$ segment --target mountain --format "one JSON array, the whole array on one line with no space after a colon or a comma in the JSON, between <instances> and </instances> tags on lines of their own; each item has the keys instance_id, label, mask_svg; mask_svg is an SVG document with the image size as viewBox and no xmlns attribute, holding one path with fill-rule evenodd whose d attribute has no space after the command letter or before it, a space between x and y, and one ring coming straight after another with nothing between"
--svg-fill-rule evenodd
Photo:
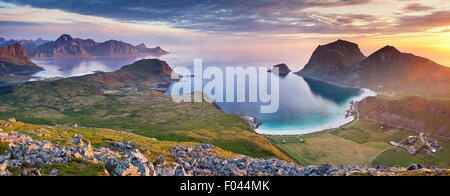
<instances>
[{"instance_id":1,"label":"mountain","mask_svg":"<svg viewBox=\"0 0 450 196\"><path fill-rule=\"evenodd\" d=\"M161 61L157 59L144 59L135 62L129 65L125 65L120 69L114 72L102 72L78 77L72 78L75 80L92 83L97 86L108 87L144 87L148 88L155 87L159 87L159 84L170 83L171 79L172 69L165 61Z\"/></svg>"},{"instance_id":2,"label":"mountain","mask_svg":"<svg viewBox=\"0 0 450 196\"><path fill-rule=\"evenodd\" d=\"M365 57L362 53L357 44L350 42L342 40L338 40L334 42L324 45L320 45L316 48L308 62L301 71L296 73L303 76L321 80L336 80L338 81L342 79L342 76L347 76L351 70L348 69L356 63L364 59Z\"/></svg>"},{"instance_id":3,"label":"mountain","mask_svg":"<svg viewBox=\"0 0 450 196\"><path fill-rule=\"evenodd\" d=\"M352 69L358 73L359 79L363 85L368 86L384 86L384 87L397 89L402 88L425 88L429 87L436 88L442 87L450 85L450 68L438 64L428 59L407 53L403 53L391 46L387 46L372 54L368 57L360 62L355 64Z\"/></svg>"},{"instance_id":4,"label":"mountain","mask_svg":"<svg viewBox=\"0 0 450 196\"><path fill-rule=\"evenodd\" d=\"M163 55L169 54L170 53L164 50L158 46L154 48L149 48L143 43L141 44L136 46L136 47L140 53L146 54L146 53L150 54Z\"/></svg>"},{"instance_id":5,"label":"mountain","mask_svg":"<svg viewBox=\"0 0 450 196\"><path fill-rule=\"evenodd\" d=\"M74 39L69 35L65 34L61 36L55 41L50 42L37 47L30 52L30 56L33 57L37 58L54 57L85 57L90 56L90 55L82 44L75 39Z\"/></svg>"},{"instance_id":6,"label":"mountain","mask_svg":"<svg viewBox=\"0 0 450 196\"><path fill-rule=\"evenodd\" d=\"M134 46L130 44L120 41L112 40L97 44L92 47L88 48L89 53L94 56L139 56L140 54L137 48Z\"/></svg>"},{"instance_id":7,"label":"mountain","mask_svg":"<svg viewBox=\"0 0 450 196\"><path fill-rule=\"evenodd\" d=\"M387 46L382 48L365 58L355 43L339 40L337 41L317 48L306 66L302 70L296 73L302 76L331 82L339 84L352 86L401 91L412 91L426 93L449 94L448 89L450 89L450 68L438 64L428 59L411 54L402 52L391 46Z\"/></svg>"},{"instance_id":8,"label":"mountain","mask_svg":"<svg viewBox=\"0 0 450 196\"><path fill-rule=\"evenodd\" d=\"M5 46L0 48L0 75L27 73L42 71L43 69L35 64L31 61L23 47L19 44L17 43L11 45Z\"/></svg>"},{"instance_id":9,"label":"mountain","mask_svg":"<svg viewBox=\"0 0 450 196\"><path fill-rule=\"evenodd\" d=\"M104 42L97 42L91 39L86 39L72 38L69 34L64 34L55 41L47 43L37 47L30 52L30 56L37 58L69 57L90 57L97 56L120 57L138 56L145 55L151 55L158 56L168 54L168 52L163 50L159 47L153 48L148 48L143 44L136 46L130 44L122 41L111 40Z\"/></svg>"},{"instance_id":10,"label":"mountain","mask_svg":"<svg viewBox=\"0 0 450 196\"><path fill-rule=\"evenodd\" d=\"M28 53L36 47L49 42L51 42L47 40L44 40L40 38L36 40L29 40L21 39L23 40L18 40L10 39L12 40L7 40L3 38L0 38L0 47L7 46L9 45L18 43L22 45L22 46L25 50Z\"/></svg>"}]
</instances>

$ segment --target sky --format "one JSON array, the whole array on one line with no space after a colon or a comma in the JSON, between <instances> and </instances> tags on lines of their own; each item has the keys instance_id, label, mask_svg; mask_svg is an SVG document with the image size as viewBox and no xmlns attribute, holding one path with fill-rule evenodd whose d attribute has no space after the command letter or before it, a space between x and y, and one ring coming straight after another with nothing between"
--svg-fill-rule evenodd
<instances>
[{"instance_id":1,"label":"sky","mask_svg":"<svg viewBox=\"0 0 450 196\"><path fill-rule=\"evenodd\" d=\"M274 59L286 63L295 70L303 67L316 47L339 39L343 39L357 43L363 52L367 56L386 45L392 45L402 51L425 57L446 66L450 66L450 0L283 0L151 0L0 0L0 36L9 39L35 39L39 38L54 40L64 33L80 38L91 38L97 41L103 41L114 39L136 44L144 43L148 46L159 46L173 53L186 54L201 58L203 56L218 56L231 59Z\"/></svg>"}]
</instances>

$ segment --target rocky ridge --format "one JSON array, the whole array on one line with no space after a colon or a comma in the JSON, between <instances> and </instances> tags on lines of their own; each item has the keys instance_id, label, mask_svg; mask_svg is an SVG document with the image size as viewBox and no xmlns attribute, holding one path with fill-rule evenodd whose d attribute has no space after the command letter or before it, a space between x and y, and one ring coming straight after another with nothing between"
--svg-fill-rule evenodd
<instances>
[{"instance_id":1,"label":"rocky ridge","mask_svg":"<svg viewBox=\"0 0 450 196\"><path fill-rule=\"evenodd\" d=\"M115 40L111 40L103 42L97 42L91 39L85 39L73 38L67 34L62 34L57 40L46 43L39 46L30 51L30 56L36 58L43 58L66 57L94 57L98 56L117 57L129 57L145 55L150 55L159 56L164 55L169 53L159 47L151 48L147 48L145 45L141 44L137 46L124 42Z\"/></svg>"},{"instance_id":2,"label":"rocky ridge","mask_svg":"<svg viewBox=\"0 0 450 196\"><path fill-rule=\"evenodd\" d=\"M160 155L152 162L130 142L115 142L108 147L93 148L89 141L85 140L82 135L76 135L64 145L55 144L49 141L34 141L30 135L13 132L5 133L0 128L0 143L8 145L8 149L0 156L0 175L7 176L12 175L8 168L22 169L21 175L32 175L37 176L42 175L39 168L43 166L80 160L86 164L99 164L104 166L104 175L119 176L338 176L361 175L386 175L390 176L397 175L450 175L450 170L433 168L427 168L414 164L406 168L399 167L387 168L380 167L374 168L362 166L339 166L328 164L317 166L303 166L272 158L267 160L245 156L239 156L229 159L216 157L213 150L214 146L210 144L204 144L196 146L184 146L178 145L169 150L175 161L171 164L165 160L164 156ZM58 175L58 170L52 169L47 175L54 176ZM5 123L0 125L8 128L11 124Z\"/></svg>"}]
</instances>

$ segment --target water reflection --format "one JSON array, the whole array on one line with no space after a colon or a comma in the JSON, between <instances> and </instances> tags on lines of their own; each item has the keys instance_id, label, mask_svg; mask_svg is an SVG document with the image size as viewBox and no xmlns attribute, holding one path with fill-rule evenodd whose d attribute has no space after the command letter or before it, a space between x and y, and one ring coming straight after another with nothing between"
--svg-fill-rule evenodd
<instances>
[{"instance_id":1,"label":"water reflection","mask_svg":"<svg viewBox=\"0 0 450 196\"><path fill-rule=\"evenodd\" d=\"M97 71L111 72L119 69L123 66L134 62L135 61L146 58L147 57L98 57L94 58L64 58L42 59L33 59L33 63L34 62L46 70L33 74L34 77L46 78L53 77L66 77L79 76L93 73Z\"/></svg>"}]
</instances>

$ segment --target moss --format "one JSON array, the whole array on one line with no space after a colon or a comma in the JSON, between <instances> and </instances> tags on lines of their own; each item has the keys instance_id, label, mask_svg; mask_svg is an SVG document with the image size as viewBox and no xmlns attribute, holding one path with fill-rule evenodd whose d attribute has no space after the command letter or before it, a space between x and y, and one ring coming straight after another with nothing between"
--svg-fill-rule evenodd
<instances>
[{"instance_id":1,"label":"moss","mask_svg":"<svg viewBox=\"0 0 450 196\"><path fill-rule=\"evenodd\" d=\"M103 170L103 166L99 164L92 164L82 163L81 160L73 160L72 162L64 163L52 164L54 165L44 167L40 169L41 171L41 175L46 176L50 175L50 173L53 169L57 169L58 171L58 175L63 176L96 176L100 174Z\"/></svg>"},{"instance_id":2,"label":"moss","mask_svg":"<svg viewBox=\"0 0 450 196\"><path fill-rule=\"evenodd\" d=\"M0 156L2 154L9 149L8 145L4 143L0 143Z\"/></svg>"}]
</instances>

